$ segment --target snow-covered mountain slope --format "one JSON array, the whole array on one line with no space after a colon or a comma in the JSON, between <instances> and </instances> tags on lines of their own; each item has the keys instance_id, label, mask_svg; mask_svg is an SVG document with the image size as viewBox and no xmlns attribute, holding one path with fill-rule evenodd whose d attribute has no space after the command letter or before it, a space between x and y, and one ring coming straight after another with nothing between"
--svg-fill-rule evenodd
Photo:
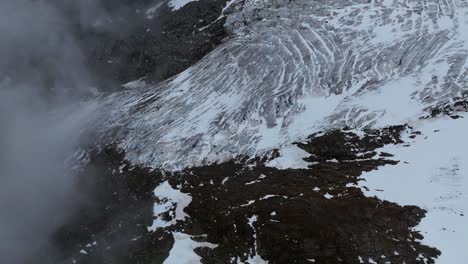
<instances>
[{"instance_id":1,"label":"snow-covered mountain slope","mask_svg":"<svg viewBox=\"0 0 468 264\"><path fill-rule=\"evenodd\" d=\"M290 1L251 1L229 3L226 26L232 34L231 38L192 67L176 77L155 87L148 87L112 95L104 99L106 112L103 129L113 133L107 139L118 143L132 162L158 167L173 169L226 159L241 154L256 155L287 143L303 139L308 135L319 130L346 126L357 128L405 123L417 119L428 109L463 95L468 88L468 2L463 0L437 1L414 0L408 1L387 0L381 1Z\"/></svg>"},{"instance_id":2,"label":"snow-covered mountain slope","mask_svg":"<svg viewBox=\"0 0 468 264\"><path fill-rule=\"evenodd\" d=\"M424 237L423 243L437 247L442 253L437 263L461 263L468 258L468 254L465 248L468 236L468 230L466 226L468 210L468 157L466 153L468 127L467 116L465 112L460 119L452 119L447 117L437 118L433 120L424 120L415 125L414 129L422 133L415 138L404 132L406 146L389 145L380 150L394 155L401 162L395 166L387 166L363 175L365 181L359 184L368 188L365 193L370 196L374 196L404 205L416 205L428 211L427 215L416 229L421 231Z\"/></svg>"},{"instance_id":3,"label":"snow-covered mountain slope","mask_svg":"<svg viewBox=\"0 0 468 264\"><path fill-rule=\"evenodd\" d=\"M102 98L99 143L105 146L116 145L125 155L124 167L112 170L112 177L128 177L140 165L173 171L154 175L151 170L140 172L158 186L155 190L154 221L141 236L161 235L159 249L174 240L168 263L183 253L188 261L213 258L222 263L269 261L280 264L284 260L351 263L432 263L442 251L437 263L460 263L466 258L467 228L463 225L468 208L466 147L468 80L468 1L462 0L294 0L234 0L223 11L231 37L189 69L157 86L134 85L129 89ZM279 157L245 164L234 158L246 156L253 158L266 154ZM193 252L196 247L204 247L212 253ZM237 228L246 229L250 232L237 232ZM113 166L120 166L111 158Z\"/></svg>"}]
</instances>

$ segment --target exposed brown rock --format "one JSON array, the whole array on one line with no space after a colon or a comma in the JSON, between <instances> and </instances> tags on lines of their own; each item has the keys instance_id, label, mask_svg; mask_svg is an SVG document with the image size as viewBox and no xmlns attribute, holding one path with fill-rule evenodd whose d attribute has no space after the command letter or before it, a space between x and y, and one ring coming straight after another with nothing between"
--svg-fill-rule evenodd
<instances>
[{"instance_id":1,"label":"exposed brown rock","mask_svg":"<svg viewBox=\"0 0 468 264\"><path fill-rule=\"evenodd\" d=\"M91 164L102 164L100 187L106 188L106 181L115 181L109 185L120 193L115 196L99 196L101 205L112 208L109 215L89 218L87 209L72 223L59 232L59 240L70 253L76 254L82 242L98 237L103 241L88 255L80 255L79 263L162 263L174 243L170 231L179 231L192 235L193 239L217 244L216 249L200 248L195 250L202 258L202 263L234 263L237 259L243 261L257 254L270 263L324 263L368 263L371 259L379 263L424 263L424 258L429 264L441 252L418 242L422 237L414 228L425 214L423 209L413 206L401 206L364 195L360 188L354 187L363 172L373 170L383 165L395 164L399 161L386 159L388 155L378 155L376 149L385 145L402 143L399 136L405 125L379 130L367 130L362 138L352 132L339 130L311 136L307 142L297 145L312 154L307 160L313 162L309 169L293 169L281 170L264 166L264 161L256 160L247 164L244 160L232 160L224 163L189 169L166 176L171 186L191 195L192 201L185 211L191 218L170 227L149 233L145 226L151 225L152 203L151 190L164 179L159 172L131 166L123 160L123 156L110 148L98 154ZM126 250L119 249L112 258L106 254L106 245L115 245L116 235L121 239L139 237L135 241L129 242ZM126 164L122 172L112 173L122 164ZM116 219L122 219L120 226L113 224ZM69 235L77 232L81 236ZM167 221L171 215L165 215ZM137 209L144 209L140 214Z\"/></svg>"}]
</instances>

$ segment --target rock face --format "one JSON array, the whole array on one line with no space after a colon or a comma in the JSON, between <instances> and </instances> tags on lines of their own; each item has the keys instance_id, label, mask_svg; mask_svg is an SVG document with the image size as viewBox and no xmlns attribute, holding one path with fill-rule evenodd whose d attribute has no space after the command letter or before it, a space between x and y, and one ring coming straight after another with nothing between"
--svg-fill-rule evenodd
<instances>
[{"instance_id":1,"label":"rock face","mask_svg":"<svg viewBox=\"0 0 468 264\"><path fill-rule=\"evenodd\" d=\"M91 159L90 165L83 170L84 183L96 185L98 207L84 208L73 222L57 232L57 243L63 247L66 259L80 263L161 263L170 254L183 254L171 250L183 234L200 245L193 247L202 263L236 263L256 260L271 263L339 263L381 262L402 263L434 263L434 259L440 252L419 242L422 236L414 228L425 214L424 210L414 206L402 206L375 198L365 197L360 189L356 187L362 172L374 170L379 166L398 163L375 150L387 144L401 144L400 134L406 127L400 126L379 130L367 130L362 137L350 131L335 130L321 135L312 135L307 142L297 145L310 153L308 169L280 169L265 166L265 160L255 159L244 159L190 169L171 174L163 174L159 172L132 166L112 148L108 148ZM166 185L190 197L190 202L184 205L182 200L172 203L155 217L156 227L147 229L151 224L153 210L151 191L157 186ZM155 212L169 200L159 186L156 190ZM180 205L187 216L182 218L177 216Z\"/></svg>"},{"instance_id":2,"label":"rock face","mask_svg":"<svg viewBox=\"0 0 468 264\"><path fill-rule=\"evenodd\" d=\"M114 90L122 84L141 78L145 78L148 84L160 82L186 69L218 45L226 36L223 18L219 19L226 0L203 0L187 4L176 10L169 6L170 1L161 0L117 1L102 0L93 2L83 1L73 3L66 1L55 4L63 9L76 33L78 42L90 70L98 82L98 87L105 91Z\"/></svg>"}]
</instances>

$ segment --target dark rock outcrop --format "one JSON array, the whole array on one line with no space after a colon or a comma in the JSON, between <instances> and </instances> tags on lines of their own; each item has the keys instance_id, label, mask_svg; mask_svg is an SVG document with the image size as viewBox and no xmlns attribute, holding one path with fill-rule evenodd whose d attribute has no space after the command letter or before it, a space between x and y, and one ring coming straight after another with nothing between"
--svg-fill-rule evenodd
<instances>
[{"instance_id":1,"label":"dark rock outcrop","mask_svg":"<svg viewBox=\"0 0 468 264\"><path fill-rule=\"evenodd\" d=\"M148 83L156 83L166 79L184 70L193 64L219 44L227 36L223 26L225 19L219 19L227 0L203 0L192 2L177 10L173 10L168 6L166 1L151 1L147 0L133 1L106 1L101 1L100 12L93 17L96 21L83 22L83 14L77 11L76 7L70 9L70 5L65 4L65 12L70 18L72 26L75 30L79 43L90 69L98 83L99 89L105 91L112 90L124 83L145 77ZM152 7L154 7L154 11L150 12Z\"/></svg>"},{"instance_id":2,"label":"dark rock outcrop","mask_svg":"<svg viewBox=\"0 0 468 264\"><path fill-rule=\"evenodd\" d=\"M216 244L216 248L199 248L195 250L202 258L202 263L233 263L237 261L245 261L250 257L258 256L272 263L357 263L374 261L378 263L434 263L433 259L440 253L437 249L422 245L419 241L422 237L414 228L425 214L424 210L415 206L403 206L364 195L360 188L355 187L362 172L373 170L383 165L399 163L374 151L383 145L401 143L399 136L405 125L381 130L367 130L362 137L352 132L339 130L311 136L308 142L297 144L312 155L307 159L312 162L309 169L291 169L281 170L265 166L264 160L256 159L248 161L244 159L189 169L164 176L160 172L132 166L124 161L123 155L110 148L96 155L91 164L103 164L97 172L99 184L92 184L101 190L96 198L101 207L97 210L86 208L68 225L57 233L57 242L79 263L162 263L173 244L172 232L183 232L192 236L194 240ZM193 199L185 211L191 218L150 233L145 227L151 225L152 211L152 191L163 179L168 181L172 187L190 195ZM80 247L93 240L100 241L86 254L79 254ZM95 170L93 165L89 165L83 174L84 180L92 175L87 170ZM168 213L163 220L170 220L172 216ZM90 217L91 212L99 212L95 217ZM125 240L127 248L120 247Z\"/></svg>"}]
</instances>

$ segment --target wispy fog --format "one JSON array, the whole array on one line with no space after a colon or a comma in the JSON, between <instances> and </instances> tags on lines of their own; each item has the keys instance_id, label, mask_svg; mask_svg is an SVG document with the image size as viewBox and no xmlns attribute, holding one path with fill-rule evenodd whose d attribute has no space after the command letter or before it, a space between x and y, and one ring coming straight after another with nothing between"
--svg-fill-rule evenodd
<instances>
[{"instance_id":1,"label":"wispy fog","mask_svg":"<svg viewBox=\"0 0 468 264\"><path fill-rule=\"evenodd\" d=\"M93 82L83 60L62 10L50 4L56 1L26 0L0 0L0 263L25 263L39 251L43 254L53 254L53 249L48 247L48 241L54 229L61 225L72 212L77 198L73 177L67 165L66 160L81 140L81 132L94 114L94 105L83 100L94 92Z\"/></svg>"}]
</instances>

